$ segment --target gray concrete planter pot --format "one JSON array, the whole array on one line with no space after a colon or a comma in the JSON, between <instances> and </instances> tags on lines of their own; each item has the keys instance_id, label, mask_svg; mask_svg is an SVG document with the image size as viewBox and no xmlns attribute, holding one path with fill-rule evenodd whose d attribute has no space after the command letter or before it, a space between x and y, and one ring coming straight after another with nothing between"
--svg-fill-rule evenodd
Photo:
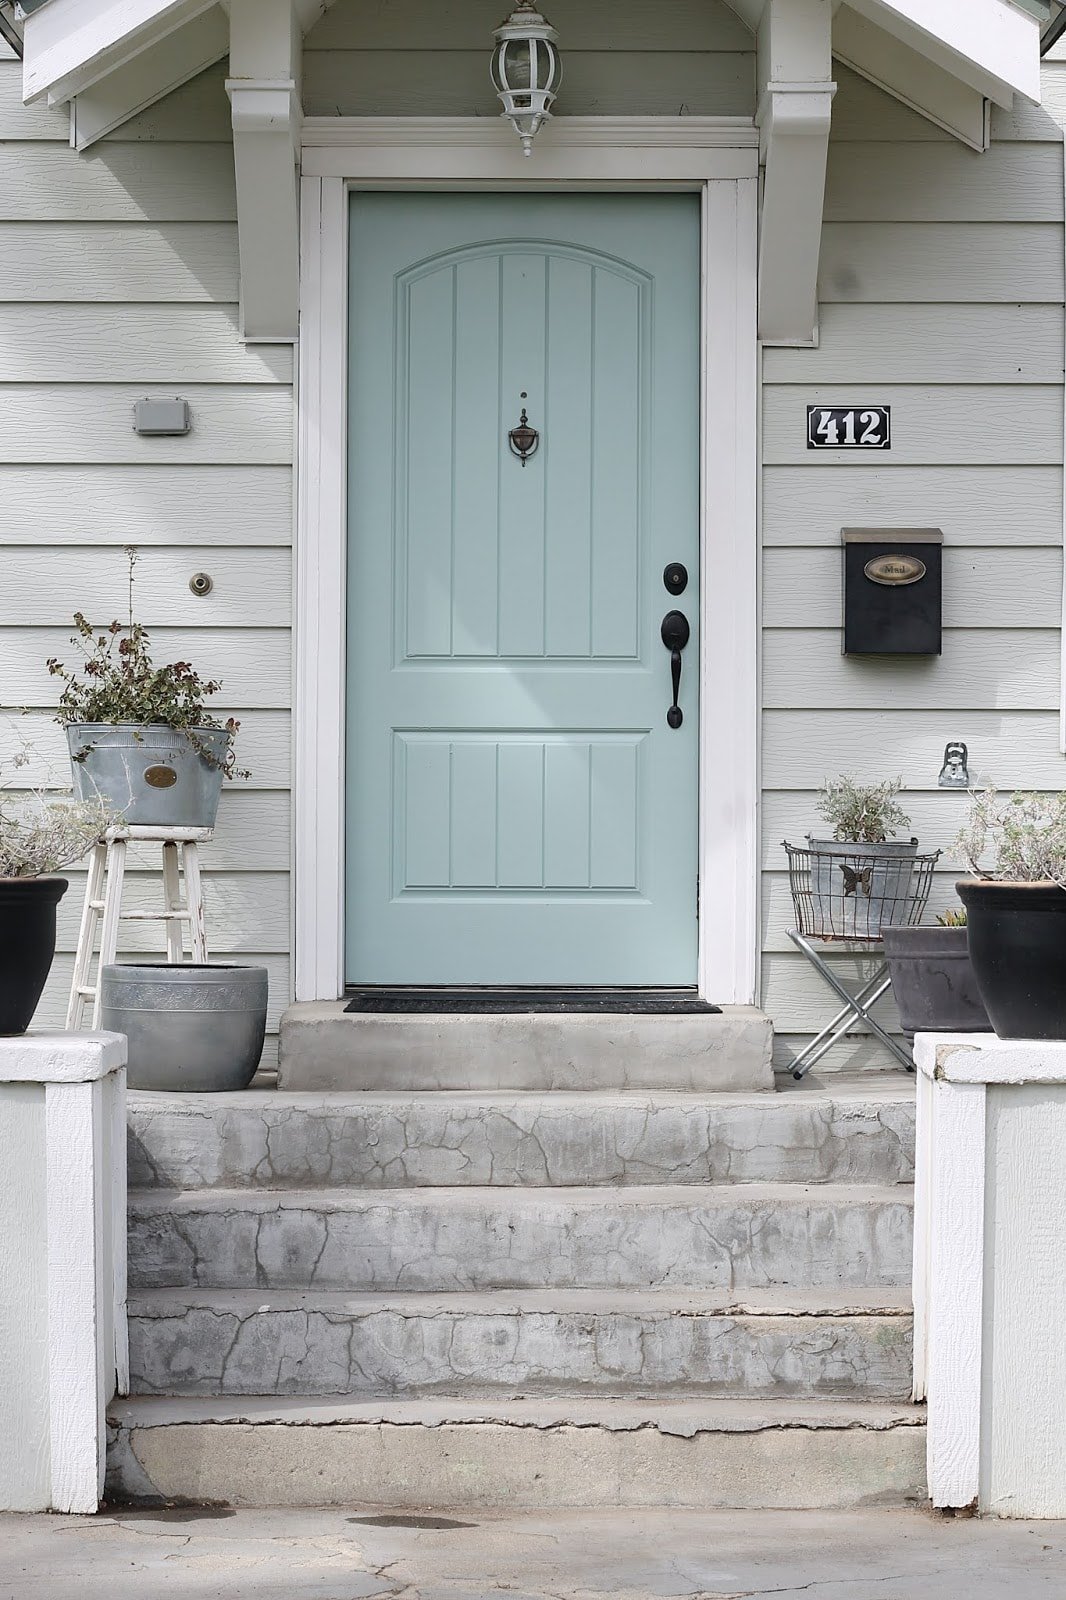
<instances>
[{"instance_id":1,"label":"gray concrete planter pot","mask_svg":"<svg viewBox=\"0 0 1066 1600\"><path fill-rule=\"evenodd\" d=\"M887 926L882 929L883 944L904 1031L911 1045L918 1031L957 1032L991 1032L991 1026L970 960L966 927L933 926L921 927Z\"/></svg>"},{"instance_id":2,"label":"gray concrete planter pot","mask_svg":"<svg viewBox=\"0 0 1066 1600\"><path fill-rule=\"evenodd\" d=\"M72 724L66 728L75 794L82 800L102 799L130 825L209 828L215 824L230 736L226 729L202 728L192 730L198 743L194 745L186 732L161 724Z\"/></svg>"},{"instance_id":3,"label":"gray concrete planter pot","mask_svg":"<svg viewBox=\"0 0 1066 1600\"><path fill-rule=\"evenodd\" d=\"M208 1092L244 1089L255 1074L263 1050L269 979L264 967L148 963L108 965L103 969L100 1026L128 1037L128 1087L148 1090Z\"/></svg>"}]
</instances>

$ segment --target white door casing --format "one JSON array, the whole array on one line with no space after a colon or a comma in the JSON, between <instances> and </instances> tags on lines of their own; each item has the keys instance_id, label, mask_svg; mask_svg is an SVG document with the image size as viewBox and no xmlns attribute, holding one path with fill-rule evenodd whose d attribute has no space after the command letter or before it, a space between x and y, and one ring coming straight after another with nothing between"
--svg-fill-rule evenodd
<instances>
[{"instance_id":1,"label":"white door casing","mask_svg":"<svg viewBox=\"0 0 1066 1600\"><path fill-rule=\"evenodd\" d=\"M532 161L525 161L509 127L482 119L308 119L303 128L294 714L294 901L295 996L298 1001L335 999L343 993L345 640L347 563L348 191L351 187L466 190L683 189L701 193L701 534L699 991L718 1003L749 1004L756 999L758 966L758 362L756 328L758 148L755 126L743 118L558 118L541 134Z\"/></svg>"}]
</instances>

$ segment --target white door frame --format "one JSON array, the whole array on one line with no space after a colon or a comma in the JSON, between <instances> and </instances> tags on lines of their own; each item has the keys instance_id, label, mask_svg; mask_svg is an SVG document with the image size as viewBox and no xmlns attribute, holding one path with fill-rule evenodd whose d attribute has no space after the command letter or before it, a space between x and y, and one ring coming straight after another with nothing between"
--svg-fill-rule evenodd
<instances>
[{"instance_id":1,"label":"white door frame","mask_svg":"<svg viewBox=\"0 0 1066 1600\"><path fill-rule=\"evenodd\" d=\"M436 118L308 118L303 129L294 714L294 923L296 1000L333 1000L343 993L347 528L348 190L354 188L528 191L557 189L699 191L702 199L701 292L701 504L699 991L711 1002L749 1004L756 998L758 961L758 564L757 537L758 387L756 319L758 139L748 118L557 118L540 134L532 160L526 160L510 127L497 120Z\"/></svg>"}]
</instances>

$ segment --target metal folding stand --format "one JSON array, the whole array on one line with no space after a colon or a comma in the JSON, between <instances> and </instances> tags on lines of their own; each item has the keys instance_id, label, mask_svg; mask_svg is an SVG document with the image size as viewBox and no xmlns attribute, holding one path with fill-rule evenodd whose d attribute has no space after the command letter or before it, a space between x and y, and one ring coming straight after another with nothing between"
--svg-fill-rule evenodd
<instances>
[{"instance_id":1,"label":"metal folding stand","mask_svg":"<svg viewBox=\"0 0 1066 1600\"><path fill-rule=\"evenodd\" d=\"M849 990L832 969L831 964L815 947L809 938L796 929L789 929L787 935L844 1004L835 1016L803 1049L793 1060L791 1067L793 1077L799 1081L837 1043L859 1023L865 1023L874 1035L909 1072L914 1070L911 1055L870 1015L870 1009L892 986L887 965L882 959L873 975L855 991ZM872 955L880 946L881 940L849 940L864 955ZM835 947L842 948L839 939Z\"/></svg>"}]
</instances>

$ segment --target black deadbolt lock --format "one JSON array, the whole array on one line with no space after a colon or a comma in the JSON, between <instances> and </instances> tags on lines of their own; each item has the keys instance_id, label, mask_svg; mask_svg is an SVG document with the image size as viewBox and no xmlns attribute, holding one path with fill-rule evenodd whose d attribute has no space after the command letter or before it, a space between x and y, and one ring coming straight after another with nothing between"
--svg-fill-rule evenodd
<instances>
[{"instance_id":1,"label":"black deadbolt lock","mask_svg":"<svg viewBox=\"0 0 1066 1600\"><path fill-rule=\"evenodd\" d=\"M686 568L683 564L674 562L667 565L664 570L663 577L664 586L669 594L680 595L685 591L688 581L688 573Z\"/></svg>"}]
</instances>

